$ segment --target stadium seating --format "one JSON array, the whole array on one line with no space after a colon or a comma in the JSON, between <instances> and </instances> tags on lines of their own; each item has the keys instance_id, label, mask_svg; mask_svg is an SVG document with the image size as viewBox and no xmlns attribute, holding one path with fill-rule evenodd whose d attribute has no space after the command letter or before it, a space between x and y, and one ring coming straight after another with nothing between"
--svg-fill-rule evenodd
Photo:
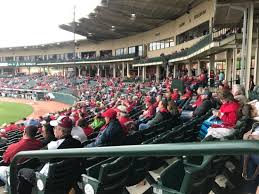
<instances>
[{"instance_id":1,"label":"stadium seating","mask_svg":"<svg viewBox=\"0 0 259 194\"><path fill-rule=\"evenodd\" d=\"M204 156L197 159L197 157L192 158L185 161L182 159L178 159L175 161L161 173L157 184L152 185L154 193L165 193L172 194L179 193L184 193L188 194L193 193L198 193L203 194L207 193L211 190L212 184L208 184L208 180L210 180L212 175L215 179L215 174L211 175L211 165L212 157L208 156Z\"/></svg>"},{"instance_id":2,"label":"stadium seating","mask_svg":"<svg viewBox=\"0 0 259 194\"><path fill-rule=\"evenodd\" d=\"M87 174L82 174L84 192L87 194L89 193L102 194L123 193L125 189L126 182L129 176L129 173L131 169L132 159L124 157L121 157L117 159L111 158L102 162L92 166L86 169Z\"/></svg>"},{"instance_id":3,"label":"stadium seating","mask_svg":"<svg viewBox=\"0 0 259 194\"><path fill-rule=\"evenodd\" d=\"M67 159L60 162L53 163L49 164L49 169L48 176L46 176L38 172L36 172L37 185L36 193L43 194L51 194L49 193L61 194L68 193L71 188L75 185L76 185L77 180L79 180L81 173L82 172L79 164L79 160L73 159Z\"/></svg>"}]
</instances>

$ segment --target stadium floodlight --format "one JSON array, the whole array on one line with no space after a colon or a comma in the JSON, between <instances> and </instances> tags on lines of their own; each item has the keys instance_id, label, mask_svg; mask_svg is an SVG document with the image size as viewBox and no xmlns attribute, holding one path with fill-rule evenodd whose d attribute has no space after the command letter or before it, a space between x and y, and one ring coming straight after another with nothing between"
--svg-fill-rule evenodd
<instances>
[{"instance_id":1,"label":"stadium floodlight","mask_svg":"<svg viewBox=\"0 0 259 194\"><path fill-rule=\"evenodd\" d=\"M136 19L136 14L135 13L131 13L131 18L129 19L134 20Z\"/></svg>"},{"instance_id":2,"label":"stadium floodlight","mask_svg":"<svg viewBox=\"0 0 259 194\"><path fill-rule=\"evenodd\" d=\"M115 26L112 25L111 27L111 31L115 31Z\"/></svg>"}]
</instances>

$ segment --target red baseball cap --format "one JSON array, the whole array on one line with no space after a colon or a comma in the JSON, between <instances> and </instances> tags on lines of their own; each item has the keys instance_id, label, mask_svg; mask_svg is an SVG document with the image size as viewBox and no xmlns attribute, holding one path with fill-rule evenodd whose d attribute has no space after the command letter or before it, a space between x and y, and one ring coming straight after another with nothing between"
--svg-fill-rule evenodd
<instances>
[{"instance_id":1,"label":"red baseball cap","mask_svg":"<svg viewBox=\"0 0 259 194\"><path fill-rule=\"evenodd\" d=\"M102 117L115 118L116 118L117 114L117 112L113 109L110 109L106 110L106 111L102 113Z\"/></svg>"},{"instance_id":2,"label":"red baseball cap","mask_svg":"<svg viewBox=\"0 0 259 194\"><path fill-rule=\"evenodd\" d=\"M56 120L54 120L50 121L50 125L55 127L58 126L65 128L72 128L72 123L73 123L71 119L69 117L65 116L61 116Z\"/></svg>"}]
</instances>

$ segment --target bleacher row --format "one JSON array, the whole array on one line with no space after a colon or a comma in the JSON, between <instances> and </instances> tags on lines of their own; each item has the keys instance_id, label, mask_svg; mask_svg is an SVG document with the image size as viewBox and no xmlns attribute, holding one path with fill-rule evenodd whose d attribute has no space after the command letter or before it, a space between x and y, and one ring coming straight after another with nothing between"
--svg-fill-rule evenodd
<instances>
[{"instance_id":1,"label":"bleacher row","mask_svg":"<svg viewBox=\"0 0 259 194\"><path fill-rule=\"evenodd\" d=\"M48 178L39 173L36 174L37 180L37 188L35 188L35 193L68 193L73 186L77 193L94 193L99 194L118 193L128 193L125 187L133 186L146 179L152 187L146 192L149 193L207 193L211 190L221 193L222 189L215 181L216 176L220 174L227 174L230 183L238 177L234 173L240 173L239 165L235 165L237 171L231 172L224 166L227 161L237 164L238 162L235 158L231 157L204 156L196 157L180 157L176 158L171 156L161 157L147 157L141 157L129 158L125 157L113 158L102 158L94 157L80 159L80 165L76 159L67 159L61 162L54 163L50 164ZM140 131L135 131L127 135L124 141L123 145L156 144L176 143L187 142L195 142L199 141L198 136L201 124L206 119L212 114L209 111L205 116L193 119L183 124L178 120L168 120L147 129ZM23 133L19 131L13 131L8 133L8 145L18 141ZM38 165L37 159L30 159L18 165L18 169L27 167L32 168ZM130 117L135 120L142 113L143 105L139 105L130 113ZM163 168L157 181L148 173L159 169ZM98 133L89 135L89 140L83 145L93 142ZM226 139L233 139L237 137L239 133L237 132ZM78 187L76 183L83 180L83 186ZM1 147L1 153L3 153L7 146ZM40 133L36 136L39 139L43 138ZM88 120L93 119L93 115L89 115ZM79 164L81 168L78 168Z\"/></svg>"}]
</instances>

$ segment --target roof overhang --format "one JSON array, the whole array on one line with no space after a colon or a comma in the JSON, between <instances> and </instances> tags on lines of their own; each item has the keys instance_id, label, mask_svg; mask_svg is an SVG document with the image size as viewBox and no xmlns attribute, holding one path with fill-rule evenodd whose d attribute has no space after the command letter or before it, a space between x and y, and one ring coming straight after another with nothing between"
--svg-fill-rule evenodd
<instances>
[{"instance_id":1,"label":"roof overhang","mask_svg":"<svg viewBox=\"0 0 259 194\"><path fill-rule=\"evenodd\" d=\"M87 37L87 39L95 41L100 41L110 39L117 39L133 35L153 29L162 25L181 16L189 11L194 7L195 7L205 0L176 0L172 1L164 0L102 0L102 5L96 7L93 13L89 14L88 17L82 18L77 22L71 22L70 24L66 24L60 25L60 28Z\"/></svg>"}]
</instances>

